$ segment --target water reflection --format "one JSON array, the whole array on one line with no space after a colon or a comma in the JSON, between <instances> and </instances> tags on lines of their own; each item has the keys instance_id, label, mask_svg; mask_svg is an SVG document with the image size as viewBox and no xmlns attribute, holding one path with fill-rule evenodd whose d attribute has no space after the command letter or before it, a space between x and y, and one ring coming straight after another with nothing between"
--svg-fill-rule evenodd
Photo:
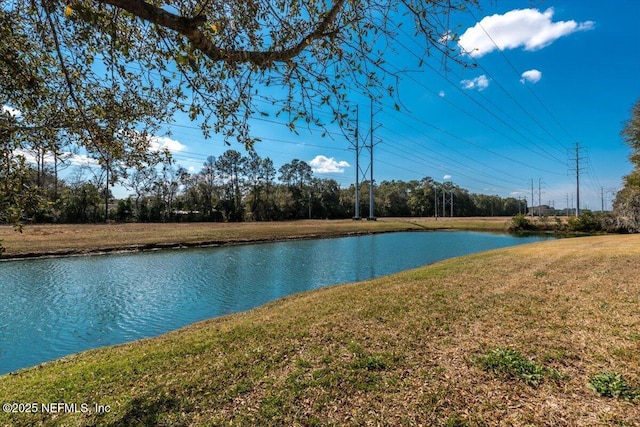
<instances>
[{"instance_id":1,"label":"water reflection","mask_svg":"<svg viewBox=\"0 0 640 427\"><path fill-rule=\"evenodd\" d=\"M8 262L0 263L0 374L83 350L157 335L200 320L252 308L283 296L332 284L364 280L416 267L455 256L539 240L540 237L517 238L512 236L463 232L431 232L427 233L396 233L334 239L308 240L245 246L167 251L131 254Z\"/></svg>"}]
</instances>

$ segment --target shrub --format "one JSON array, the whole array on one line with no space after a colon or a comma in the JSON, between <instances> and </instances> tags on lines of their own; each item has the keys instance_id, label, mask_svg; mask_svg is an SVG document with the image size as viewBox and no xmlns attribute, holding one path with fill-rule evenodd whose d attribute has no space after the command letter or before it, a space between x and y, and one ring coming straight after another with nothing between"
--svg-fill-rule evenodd
<instances>
[{"instance_id":1,"label":"shrub","mask_svg":"<svg viewBox=\"0 0 640 427\"><path fill-rule=\"evenodd\" d=\"M530 386L537 386L542 380L545 375L550 376L555 379L560 378L560 374L557 371L536 365L516 350L502 348L498 348L476 358L480 366L489 371L520 379Z\"/></svg>"},{"instance_id":2,"label":"shrub","mask_svg":"<svg viewBox=\"0 0 640 427\"><path fill-rule=\"evenodd\" d=\"M568 223L569 230L575 232L593 232L603 230L600 221L594 216L592 212L588 211L584 211L577 217L569 218Z\"/></svg>"},{"instance_id":3,"label":"shrub","mask_svg":"<svg viewBox=\"0 0 640 427\"><path fill-rule=\"evenodd\" d=\"M602 372L592 376L586 386L601 396L631 401L640 397L640 391L630 386L621 374L610 372Z\"/></svg>"},{"instance_id":4,"label":"shrub","mask_svg":"<svg viewBox=\"0 0 640 427\"><path fill-rule=\"evenodd\" d=\"M535 228L528 218L523 214L516 214L512 219L512 224L510 228L514 231L519 231L532 230Z\"/></svg>"}]
</instances>

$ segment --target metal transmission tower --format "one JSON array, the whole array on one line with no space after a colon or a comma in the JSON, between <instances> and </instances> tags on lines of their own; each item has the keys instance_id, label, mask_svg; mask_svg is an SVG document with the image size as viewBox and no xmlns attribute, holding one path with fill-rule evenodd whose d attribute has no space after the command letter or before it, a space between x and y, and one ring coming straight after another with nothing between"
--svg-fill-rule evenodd
<instances>
[{"instance_id":1,"label":"metal transmission tower","mask_svg":"<svg viewBox=\"0 0 640 427\"><path fill-rule=\"evenodd\" d=\"M453 217L454 215L454 198L453 183L451 184L450 197L450 211L451 215L449 216Z\"/></svg>"},{"instance_id":2,"label":"metal transmission tower","mask_svg":"<svg viewBox=\"0 0 640 427\"><path fill-rule=\"evenodd\" d=\"M361 174L364 181L367 172L370 172L369 193L369 215L368 220L375 220L374 211L374 197L373 188L374 184L373 167L373 153L374 141L373 130L374 132L373 119L374 114L373 105L373 98L371 101L371 121L369 134L370 140L369 146L365 143L367 135L364 137L364 141L360 141L359 124L359 106L356 104L356 121L354 131L354 140L351 144L352 149L354 149L356 158L355 167L356 171L355 192L355 206L353 220L361 220L360 209L360 197L359 193L361 184ZM368 148L370 152L370 163L366 171L362 171L360 165L360 152L363 147Z\"/></svg>"},{"instance_id":3,"label":"metal transmission tower","mask_svg":"<svg viewBox=\"0 0 640 427\"><path fill-rule=\"evenodd\" d=\"M542 206L541 202L542 190L542 178L539 178L538 187L538 216L541 217L542 215Z\"/></svg>"},{"instance_id":4,"label":"metal transmission tower","mask_svg":"<svg viewBox=\"0 0 640 427\"><path fill-rule=\"evenodd\" d=\"M369 146L370 156L369 172L370 170L369 193L369 216L366 220L376 220L374 213L374 184L375 184L373 171L374 159L373 149L374 145L374 130L378 128L379 126L374 129L374 103L373 98L371 98L370 123L370 142Z\"/></svg>"},{"instance_id":5,"label":"metal transmission tower","mask_svg":"<svg viewBox=\"0 0 640 427\"><path fill-rule=\"evenodd\" d=\"M355 190L355 208L354 213L353 220L360 220L359 191L360 187L359 176L360 178L359 159L360 152L359 139L359 107L360 106L356 105L356 122L354 132L354 137L355 143L351 143L355 150L356 161L355 166L356 173Z\"/></svg>"},{"instance_id":6,"label":"metal transmission tower","mask_svg":"<svg viewBox=\"0 0 640 427\"><path fill-rule=\"evenodd\" d=\"M531 179L531 210L530 215L533 219L534 213L534 202L535 204L534 197L534 181L535 180Z\"/></svg>"},{"instance_id":7,"label":"metal transmission tower","mask_svg":"<svg viewBox=\"0 0 640 427\"><path fill-rule=\"evenodd\" d=\"M575 211L576 213L576 217L580 215L580 173L584 168L580 168L580 161L585 159L584 157L580 157L580 146L578 142L576 142L575 147L575 158L571 158L572 165L574 161L576 166L570 169L575 173L576 181L576 207Z\"/></svg>"},{"instance_id":8,"label":"metal transmission tower","mask_svg":"<svg viewBox=\"0 0 640 427\"><path fill-rule=\"evenodd\" d=\"M454 187L450 175L446 175L443 177L442 192L442 218L446 217L446 205L449 204L450 210L450 216L453 217L454 210L453 209L453 205L454 201L453 196ZM447 187L449 191L449 201L447 201ZM449 185L447 186L447 179L449 180L448 183Z\"/></svg>"},{"instance_id":9,"label":"metal transmission tower","mask_svg":"<svg viewBox=\"0 0 640 427\"><path fill-rule=\"evenodd\" d=\"M437 187L435 181L433 181L434 197L434 215L436 222L438 218L438 200Z\"/></svg>"}]
</instances>

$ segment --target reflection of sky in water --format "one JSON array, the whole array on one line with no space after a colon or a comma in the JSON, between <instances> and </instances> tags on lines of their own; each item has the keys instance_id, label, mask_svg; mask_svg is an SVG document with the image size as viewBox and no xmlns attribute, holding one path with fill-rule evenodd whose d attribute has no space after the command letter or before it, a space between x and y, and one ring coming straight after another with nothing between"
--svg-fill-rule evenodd
<instances>
[{"instance_id":1,"label":"reflection of sky in water","mask_svg":"<svg viewBox=\"0 0 640 427\"><path fill-rule=\"evenodd\" d=\"M255 245L183 250L169 250L156 252L9 262L0 263L0 374L83 350L153 336L204 319L249 309L286 295L332 284L363 280L412 268L455 256L533 241L541 238L519 238L503 235L461 232L394 233L333 239L307 240Z\"/></svg>"}]
</instances>

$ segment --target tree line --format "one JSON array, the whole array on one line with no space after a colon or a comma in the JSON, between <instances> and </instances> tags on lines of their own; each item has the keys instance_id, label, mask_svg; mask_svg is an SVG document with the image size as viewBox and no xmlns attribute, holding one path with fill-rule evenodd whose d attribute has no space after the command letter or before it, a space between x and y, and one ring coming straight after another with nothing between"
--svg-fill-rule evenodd
<instances>
[{"instance_id":1,"label":"tree line","mask_svg":"<svg viewBox=\"0 0 640 427\"><path fill-rule=\"evenodd\" d=\"M105 177L96 175L88 180L77 174L66 180L58 179L51 167L36 168L28 165L23 184L31 188L32 200L22 205L26 208L22 213L23 220L39 223L76 223L99 222L107 220L125 222L220 221L228 222L289 220L310 218L321 219L352 218L355 211L355 185L342 188L335 179L316 177L309 163L295 158L277 169L270 157L262 158L252 149L246 156L230 148L218 157L208 157L199 171L192 173L170 162L163 165L137 169L119 182L131 192L129 198L114 200ZM449 182L437 182L428 176L420 180L404 181L400 180L384 181L374 186L374 216L379 217L446 216L510 216L527 211L526 200L472 193ZM364 181L360 187L360 212L369 214L369 181Z\"/></svg>"},{"instance_id":2,"label":"tree line","mask_svg":"<svg viewBox=\"0 0 640 427\"><path fill-rule=\"evenodd\" d=\"M22 220L45 222L95 222L110 219L133 221L208 220L233 221L352 216L355 188L341 188L336 181L309 176L289 178L271 165L259 165L260 177L248 171L252 156L227 175L219 171L219 159L213 159L209 183L202 170L194 174L170 165L157 169L151 165L162 161L163 155L150 149L152 139L162 124L170 121L176 111L183 111L200 124L204 135L219 134L228 142L235 139L250 149L254 143L249 122L258 115L269 115L262 105L276 106L276 114L288 117L291 130L304 123L323 128L327 123L315 113L324 109L331 112L329 121L348 131L352 109L346 99L356 91L378 102L389 98L399 108L397 85L404 73L387 66L386 50L377 47L397 41L399 23L406 24L425 39L425 50L416 53L425 57L435 54L462 64L455 33L443 43L442 34L449 34L449 16L479 4L477 0L414 2L367 1L365 8L360 2L311 0L291 6L288 2L227 2L223 8L216 2L198 0L171 10L145 2L3 2L0 8L0 223L20 224ZM376 185L375 216L435 215L439 211L461 215L511 215L521 210L518 200L472 194L451 184L436 183L427 177L418 181L389 181ZM630 159L634 167L614 201L615 222L620 230L640 232L640 103L636 104L622 134L632 150ZM57 180L57 163L70 146L80 148L99 163L106 178ZM124 180L134 194L125 200L113 201L108 186ZM35 153L35 168L19 153L26 150ZM54 171L45 162L45 156L54 156ZM368 212L367 197L361 198L361 212ZM300 160L289 167L306 169ZM270 87L282 90L260 91Z\"/></svg>"}]
</instances>

